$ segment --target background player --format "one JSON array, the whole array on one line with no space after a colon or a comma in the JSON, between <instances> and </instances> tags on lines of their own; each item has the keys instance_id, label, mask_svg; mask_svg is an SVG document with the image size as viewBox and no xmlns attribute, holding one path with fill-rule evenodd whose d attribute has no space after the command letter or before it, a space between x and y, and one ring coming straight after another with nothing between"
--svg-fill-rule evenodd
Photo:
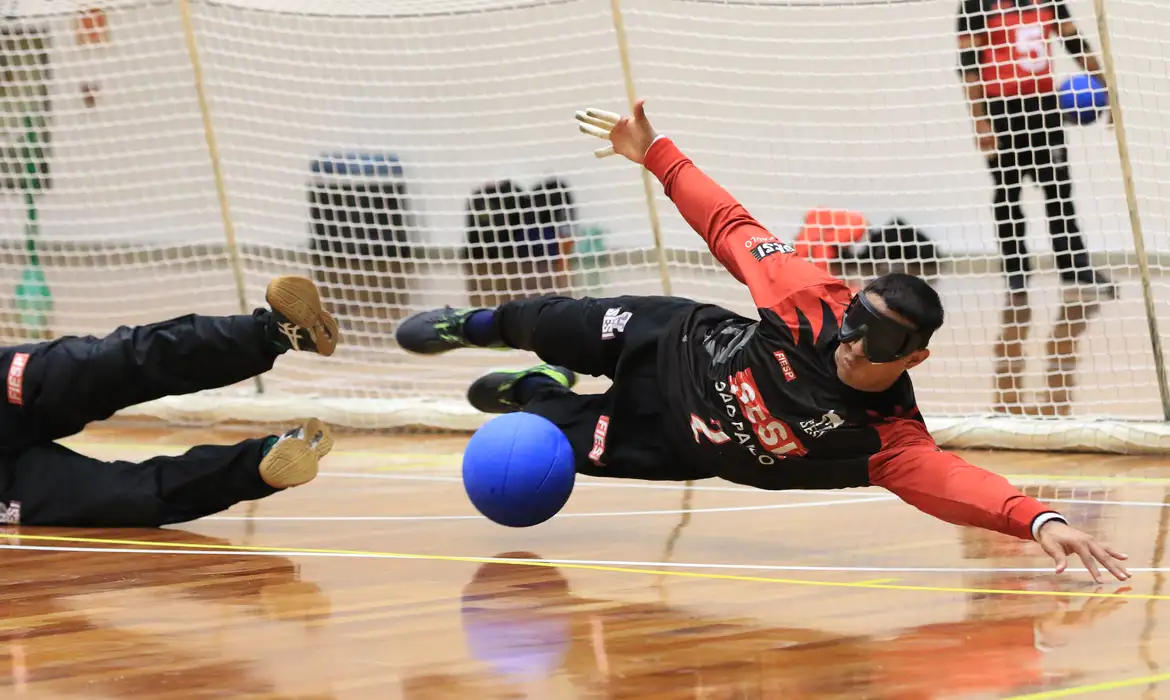
<instances>
[{"instance_id":1,"label":"background player","mask_svg":"<svg viewBox=\"0 0 1170 700\"><path fill-rule=\"evenodd\" d=\"M1089 44L1080 35L1064 0L962 0L958 11L957 34L960 69L980 150L985 154L995 186L993 213L1008 287L1000 335L996 345L996 410L1012 413L1068 414L1076 360L1076 340L1086 330L1088 317L1099 309L1098 301L1115 298L1117 289L1105 274L1092 268L1076 218L1071 172L1067 160L1066 135L1054 81L1050 36L1058 35L1077 62L1104 86L1105 78ZM1032 268L1026 245L1026 221L1020 202L1023 179L1030 178L1044 190L1049 233L1061 281L1067 285L1047 349L1047 391L1036 409L1025 406L1021 394L1025 362L1024 351L1032 320L1027 278Z\"/></svg>"},{"instance_id":2,"label":"background player","mask_svg":"<svg viewBox=\"0 0 1170 700\"><path fill-rule=\"evenodd\" d=\"M429 355L466 346L507 347L534 351L547 363L528 370L493 372L475 381L467 393L472 405L486 412L528 411L549 419L563 430L573 447L579 472L599 476L675 480L717 477L765 489L841 488L880 485L927 513L944 520L1037 540L1063 572L1066 553L1076 552L1097 581L1101 577L1094 558L1122 581L1130 576L1118 560L1126 558L1067 524L1062 516L1016 490L1004 479L939 450L924 427L907 370L927 360L929 336L943 324L943 310L937 294L921 279L898 273L878 278L854 298L845 284L796 255L752 218L739 203L687 159L669 139L656 135L639 102L632 118L595 110L577 114L584 131L612 141L611 150L654 172L685 219L702 235L715 257L750 290L762 319L757 322L716 306L670 297L621 297L610 299L548 297L508 302L495 309L440 309L415 315L398 327L397 341L406 350ZM607 393L590 397L571 392L576 372L609 377L614 381Z\"/></svg>"},{"instance_id":3,"label":"background player","mask_svg":"<svg viewBox=\"0 0 1170 700\"><path fill-rule=\"evenodd\" d=\"M141 463L105 462L76 453L54 441L79 433L88 423L105 419L123 408L159 398L227 386L269 371L277 357L291 349L332 355L339 339L336 321L322 307L316 287L309 279L279 276L268 285L266 297L271 309L258 309L251 315L216 317L190 315L136 328L122 327L105 337L65 337L49 342L0 350L0 371L7 375L7 400L0 403L0 517L7 524L116 527L152 527L187 521L219 512L240 501L258 499L314 479L319 461L332 448L332 438L325 424L314 418L283 434L247 440L233 445L198 446L177 457L156 457Z\"/></svg>"}]
</instances>

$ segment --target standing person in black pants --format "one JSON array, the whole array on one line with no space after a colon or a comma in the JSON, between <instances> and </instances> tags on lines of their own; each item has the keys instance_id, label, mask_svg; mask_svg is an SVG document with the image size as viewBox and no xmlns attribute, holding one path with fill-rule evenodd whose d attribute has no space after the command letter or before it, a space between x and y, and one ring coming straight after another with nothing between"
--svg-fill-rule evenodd
<instances>
[{"instance_id":1,"label":"standing person in black pants","mask_svg":"<svg viewBox=\"0 0 1170 700\"><path fill-rule=\"evenodd\" d=\"M268 285L266 298L271 309L257 309L250 315L215 317L190 315L140 327L122 327L105 337L64 337L50 342L0 349L0 371L6 378L6 397L0 401L0 521L7 524L112 527L155 527L192 520L221 511L241 501L258 499L315 478L319 459L331 451L332 438L327 427L315 417L279 436L272 435L225 446L203 445L175 457L155 457L140 463L100 461L75 452L55 442L79 432L90 422L104 420L123 408L167 396L183 395L234 384L267 372L281 354L293 349L332 356L339 338L335 319L323 309L314 282L302 277L278 277Z\"/></svg>"},{"instance_id":2,"label":"standing person in black pants","mask_svg":"<svg viewBox=\"0 0 1170 700\"><path fill-rule=\"evenodd\" d=\"M1097 302L1116 298L1116 287L1104 273L1093 269L1077 221L1061 110L1054 83L1050 38L1058 35L1077 62L1104 85L1104 76L1089 44L1080 35L1064 0L961 0L958 15L959 66L974 123L978 146L987 158L995 186L994 215L1008 290L996 352L996 410L1012 413L1066 414L1070 407L1077 339L1086 330L1088 317L1099 309ZM1031 313L1028 297L1028 276L1032 268L1025 241L1025 218L1020 202L1023 179L1030 178L1044 190L1049 233L1060 279L1066 286L1059 315L1047 347L1047 391L1037 407L1026 407L1021 400L1024 364L1023 348L1030 331Z\"/></svg>"}]
</instances>

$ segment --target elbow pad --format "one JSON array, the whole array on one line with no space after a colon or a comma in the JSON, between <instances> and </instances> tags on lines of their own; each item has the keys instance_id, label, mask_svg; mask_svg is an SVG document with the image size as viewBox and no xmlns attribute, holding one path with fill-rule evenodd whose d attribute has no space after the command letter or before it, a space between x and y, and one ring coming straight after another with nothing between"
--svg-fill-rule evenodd
<instances>
[{"instance_id":1,"label":"elbow pad","mask_svg":"<svg viewBox=\"0 0 1170 700\"><path fill-rule=\"evenodd\" d=\"M1065 39L1064 44L1068 52L1073 55L1084 55L1088 53L1092 50L1088 42L1084 40L1078 35L1074 35Z\"/></svg>"},{"instance_id":2,"label":"elbow pad","mask_svg":"<svg viewBox=\"0 0 1170 700\"><path fill-rule=\"evenodd\" d=\"M959 73L964 74L978 71L979 67L979 49L972 47L960 51L959 56L960 60Z\"/></svg>"}]
</instances>

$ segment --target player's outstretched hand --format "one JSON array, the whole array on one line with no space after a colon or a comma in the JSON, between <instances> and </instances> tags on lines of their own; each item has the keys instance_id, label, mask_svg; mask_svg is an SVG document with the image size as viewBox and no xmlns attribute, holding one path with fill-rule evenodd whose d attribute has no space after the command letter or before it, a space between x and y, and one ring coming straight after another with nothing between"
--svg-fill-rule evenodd
<instances>
[{"instance_id":1,"label":"player's outstretched hand","mask_svg":"<svg viewBox=\"0 0 1170 700\"><path fill-rule=\"evenodd\" d=\"M1082 561L1096 583L1104 582L1097 562L1121 581L1128 580L1131 575L1119 561L1126 560L1128 556L1098 542L1091 536L1058 520L1052 520L1042 525L1037 536L1037 540L1042 548L1056 563L1055 572L1059 574L1065 571L1067 564L1067 555L1075 553Z\"/></svg>"},{"instance_id":2,"label":"player's outstretched hand","mask_svg":"<svg viewBox=\"0 0 1170 700\"><path fill-rule=\"evenodd\" d=\"M584 111L577 111L575 115L581 132L609 141L612 145L593 151L596 157L603 158L617 153L636 163L642 164L646 153L657 135L645 114L644 107L644 100L640 100L635 104L633 116L623 116L603 110L590 108Z\"/></svg>"}]
</instances>

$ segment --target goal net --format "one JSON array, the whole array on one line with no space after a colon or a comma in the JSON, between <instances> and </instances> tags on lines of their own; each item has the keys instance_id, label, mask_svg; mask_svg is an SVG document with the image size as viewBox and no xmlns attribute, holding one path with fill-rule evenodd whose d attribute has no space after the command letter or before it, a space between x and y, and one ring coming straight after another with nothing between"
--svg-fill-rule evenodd
<instances>
[{"instance_id":1,"label":"goal net","mask_svg":"<svg viewBox=\"0 0 1170 700\"><path fill-rule=\"evenodd\" d=\"M467 352L439 358L411 358L393 345L394 323L408 313L439 305L491 304L523 294L678 294L754 314L747 291L720 269L653 182L648 198L638 169L614 160L596 160L572 121L573 111L590 105L625 112L629 88L646 99L654 122L778 236L856 286L891 267L931 275L949 314L915 380L928 424L949 445L1161 451L1170 448L1154 335L1165 342L1170 321L1165 264L1170 216L1167 53L1170 7L1157 0L1104 0L1123 124L1026 118L1034 142L997 170L980 150L959 63L956 0L623 0L616 4L592 0L117 0L81 7L72 0L6 0L3 50L5 143L0 272L6 340L91 333L186 313L237 313L262 304L266 280L290 272L316 278L342 324L345 342L334 357L286 356L263 380L131 410L177 421L278 420L310 414L358 428L408 426L470 429L483 422L461 399L468 383L484 368L532 363L523 353ZM1056 35L1019 31L1010 49L1043 74L1050 49L1053 85L1085 72ZM1035 269L1015 296L1009 296L1000 239L1025 240ZM1063 0L1094 56L1102 56L1093 1ZM1068 285L1060 274L1107 274L1119 292L1108 300L1104 284ZM1059 253L1085 246L1072 269ZM1048 163L1031 146L1046 143Z\"/></svg>"}]
</instances>

